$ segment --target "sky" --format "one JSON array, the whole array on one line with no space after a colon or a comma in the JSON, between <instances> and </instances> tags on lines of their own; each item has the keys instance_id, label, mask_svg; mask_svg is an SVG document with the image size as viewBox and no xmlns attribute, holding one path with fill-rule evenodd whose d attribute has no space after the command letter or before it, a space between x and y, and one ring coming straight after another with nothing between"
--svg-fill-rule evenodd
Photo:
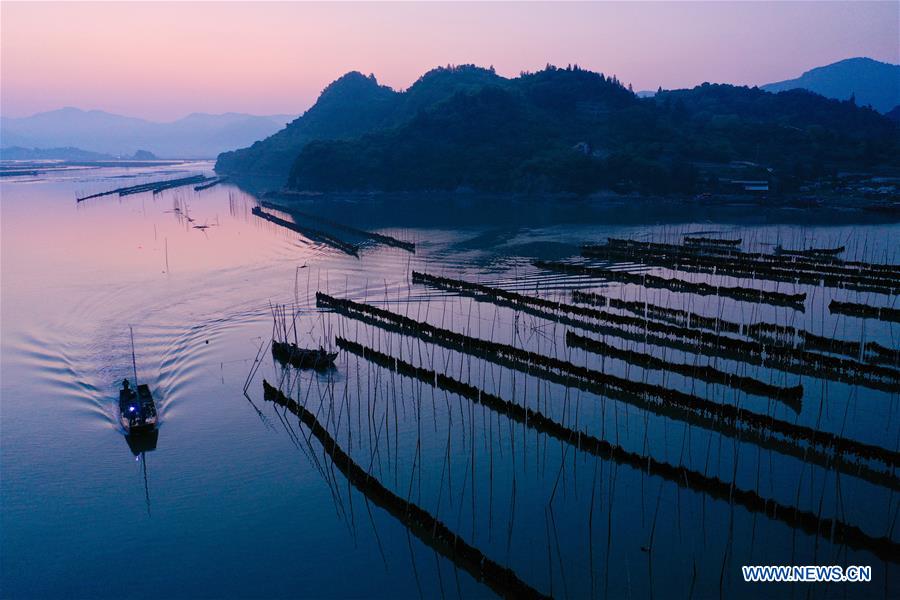
<instances>
[{"instance_id":1,"label":"sky","mask_svg":"<svg viewBox=\"0 0 900 600\"><path fill-rule=\"evenodd\" d=\"M500 3L385 2L271 3L253 2L146 3L12 2L0 2L0 115L17 117L67 106L101 110L156 120L173 120L193 112L300 113L313 104L322 88L348 70L359 70L398 90L408 87L424 72L438 65L472 63L495 67L499 74L510 77L551 64L572 64L614 75L637 90L688 87L707 81L755 85L792 78L809 69L856 55L900 64L900 2L727 2L697 2Z\"/></svg>"}]
</instances>

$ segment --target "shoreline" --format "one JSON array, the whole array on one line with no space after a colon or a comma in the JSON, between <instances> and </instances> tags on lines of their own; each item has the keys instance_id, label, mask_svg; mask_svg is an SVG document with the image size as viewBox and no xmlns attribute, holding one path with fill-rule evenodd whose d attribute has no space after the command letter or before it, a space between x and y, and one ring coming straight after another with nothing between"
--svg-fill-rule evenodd
<instances>
[{"instance_id":1,"label":"shoreline","mask_svg":"<svg viewBox=\"0 0 900 600\"><path fill-rule=\"evenodd\" d=\"M427 217L428 221L454 223L473 221L503 224L536 218L541 222L659 223L707 222L727 224L768 223L803 224L900 224L900 203L880 204L868 198L850 197L830 198L814 203L808 198L796 198L786 201L758 198L742 195L725 195L703 198L676 196L649 196L600 193L584 196L569 194L538 194L455 192L299 192L280 190L261 193L246 189L240 179L231 181L258 198L281 207L288 213L292 208L308 210L312 208L335 216L339 220L355 220L366 215L377 221L393 216L404 222L417 222L417 217Z\"/></svg>"}]
</instances>

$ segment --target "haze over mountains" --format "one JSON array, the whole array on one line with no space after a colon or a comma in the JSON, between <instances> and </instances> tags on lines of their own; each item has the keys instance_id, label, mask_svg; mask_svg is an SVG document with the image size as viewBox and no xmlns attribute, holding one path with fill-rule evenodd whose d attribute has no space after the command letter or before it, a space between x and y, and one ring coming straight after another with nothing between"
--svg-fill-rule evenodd
<instances>
[{"instance_id":1,"label":"haze over mountains","mask_svg":"<svg viewBox=\"0 0 900 600\"><path fill-rule=\"evenodd\" d=\"M172 122L161 123L94 110L86 111L77 108L68 107L23 118L0 118L0 146L5 148L15 146L30 148L59 148L72 147L87 151L117 156L130 156L139 150L146 150L163 158L213 158L223 151L248 145L276 132L292 119L291 115L258 116L236 113L228 113L217 115L195 113Z\"/></svg>"},{"instance_id":2,"label":"haze over mountains","mask_svg":"<svg viewBox=\"0 0 900 600\"><path fill-rule=\"evenodd\" d=\"M738 161L761 165L754 177L768 178L772 168L783 191L838 170L896 166L900 155L897 124L874 110L852 102L833 100L800 88L775 94L760 89L720 84L704 84L692 89L661 92L650 98L640 98L613 77L570 66L503 78L490 69L466 65L430 70L405 91L397 92L358 72L350 72L329 85L312 108L280 132L245 149L221 154L215 168L224 174L272 176L299 190L334 191L402 191L470 189L488 191L565 191L583 193L606 188L654 193L695 192L714 176L708 165Z\"/></svg>"},{"instance_id":3,"label":"haze over mountains","mask_svg":"<svg viewBox=\"0 0 900 600\"><path fill-rule=\"evenodd\" d=\"M369 133L408 125L411 119L460 93L472 93L486 86L499 86L510 91L519 79L506 79L487 69L437 69L424 76L407 90L400 92L378 84L373 77L350 72L323 90L318 102L301 117L285 126L293 117L289 115L256 116L236 113L213 115L197 113L172 122L160 123L98 111L86 111L70 107L22 118L0 118L0 146L4 147L3 158L28 155L66 158L96 154L106 156L131 156L138 150L147 150L162 158L207 158L219 155L219 171L258 175L273 175L286 181L299 152L311 141L351 139ZM808 71L796 79L764 85L761 89L773 92L802 88L830 98L846 100L852 96L859 107L869 105L896 121L900 120L900 67L866 58L852 58ZM651 99L656 92L637 92L637 98Z\"/></svg>"},{"instance_id":4,"label":"haze over mountains","mask_svg":"<svg viewBox=\"0 0 900 600\"><path fill-rule=\"evenodd\" d=\"M806 89L829 98L846 100L854 96L857 104L863 106L870 105L881 113L887 113L900 104L900 66L881 62L868 58L856 57L806 71L799 78L768 84L761 86L765 91L776 92L799 88Z\"/></svg>"}]
</instances>

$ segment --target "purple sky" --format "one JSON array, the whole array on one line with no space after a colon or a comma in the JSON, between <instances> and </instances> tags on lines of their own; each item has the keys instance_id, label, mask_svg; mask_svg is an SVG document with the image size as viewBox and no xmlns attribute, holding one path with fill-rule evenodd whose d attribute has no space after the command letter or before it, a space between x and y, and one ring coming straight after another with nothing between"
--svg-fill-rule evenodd
<instances>
[{"instance_id":1,"label":"purple sky","mask_svg":"<svg viewBox=\"0 0 900 600\"><path fill-rule=\"evenodd\" d=\"M0 3L0 114L17 117L70 105L168 121L192 112L300 113L311 105L323 87L349 69L371 73L390 86L404 89L426 70L438 65L469 63L493 66L506 77L552 64L573 64L615 75L636 90L693 86L704 81L759 84L791 78L810 68L854 56L867 56L887 62L900 63L900 2L805 2L411 3L9 3Z\"/></svg>"}]
</instances>

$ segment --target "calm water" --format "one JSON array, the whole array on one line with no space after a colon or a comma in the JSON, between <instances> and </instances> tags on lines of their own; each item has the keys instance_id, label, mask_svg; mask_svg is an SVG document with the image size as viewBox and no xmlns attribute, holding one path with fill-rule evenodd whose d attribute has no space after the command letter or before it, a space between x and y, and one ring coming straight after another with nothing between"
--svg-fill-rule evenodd
<instances>
[{"instance_id":1,"label":"calm water","mask_svg":"<svg viewBox=\"0 0 900 600\"><path fill-rule=\"evenodd\" d=\"M812 226L806 213L730 209L723 222L709 222L710 214L663 206L648 225L646 208L488 204L411 198L386 207L367 202L307 201L302 210L417 243L415 253L366 242L342 230L333 234L363 246L357 258L251 215L256 199L232 185L75 202L76 195L211 169L201 163L176 167L80 170L2 181L2 371L0 415L0 570L3 597L482 597L494 594L350 485L298 420L263 399L262 379L278 383L317 414L345 450L387 488L432 513L462 538L545 594L575 598L751 596L763 590L741 583L741 564L871 564L872 584L763 588L765 595L898 597L898 565L829 541L704 493L589 454L470 401L342 352L329 373L284 371L273 362L266 345L273 335L272 305L289 304L300 344L333 346L338 335L447 374L639 454L717 477L776 501L859 526L867 534L900 542L900 496L889 488L652 413L315 308L315 291L363 301L474 337L493 339L632 379L656 383L895 450L900 446L899 395L608 337L606 342L680 362L707 364L778 385L804 385L800 411L770 399L566 347L564 324L411 283L413 269L568 301L574 287L745 322L764 321L805 328L817 334L899 347L900 325L829 314L831 298L891 306L895 297L755 281L758 288L809 292L805 312L540 272L530 259L576 257L580 243L612 236L676 242L688 231L743 237L745 249L846 245L848 258L900 263L900 225L850 224L835 214ZM135 328L139 377L153 389L161 414L158 447L136 458L118 424L116 388L131 373L129 325ZM242 393L261 347L264 359ZM716 283L748 283L717 276Z\"/></svg>"}]
</instances>

